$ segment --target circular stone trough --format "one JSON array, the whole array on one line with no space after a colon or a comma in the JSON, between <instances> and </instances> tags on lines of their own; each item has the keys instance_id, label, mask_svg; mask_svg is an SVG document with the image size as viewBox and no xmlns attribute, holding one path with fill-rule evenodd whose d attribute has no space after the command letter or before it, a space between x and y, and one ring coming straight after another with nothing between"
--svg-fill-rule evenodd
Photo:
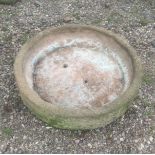
<instances>
[{"instance_id":1,"label":"circular stone trough","mask_svg":"<svg viewBox=\"0 0 155 155\"><path fill-rule=\"evenodd\" d=\"M23 46L16 59L15 66L15 75L22 98L24 102L38 117L52 126L60 128L73 129L89 129L104 126L120 116L126 111L128 106L137 94L141 81L142 71L140 62L135 54L136 52L129 46L127 42L122 39L111 32L107 31L103 29L90 26L71 25L48 29L40 33L34 38L29 41Z\"/></svg>"}]
</instances>

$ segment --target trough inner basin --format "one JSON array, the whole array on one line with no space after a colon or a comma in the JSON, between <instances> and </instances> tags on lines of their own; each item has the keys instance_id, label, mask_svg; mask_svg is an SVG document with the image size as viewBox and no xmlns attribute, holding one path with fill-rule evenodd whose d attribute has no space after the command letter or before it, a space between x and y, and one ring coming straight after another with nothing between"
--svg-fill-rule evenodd
<instances>
[{"instance_id":1,"label":"trough inner basin","mask_svg":"<svg viewBox=\"0 0 155 155\"><path fill-rule=\"evenodd\" d=\"M71 108L96 107L101 107L105 104L110 103L119 97L130 85L132 79L133 73L132 62L130 57L125 49L114 40L108 36L100 33L94 30L80 29L71 29L73 30L66 29L66 30L55 32L47 35L31 47L25 60L25 64L24 68L25 76L29 86L44 100L52 104L59 105L63 107Z\"/></svg>"}]
</instances>

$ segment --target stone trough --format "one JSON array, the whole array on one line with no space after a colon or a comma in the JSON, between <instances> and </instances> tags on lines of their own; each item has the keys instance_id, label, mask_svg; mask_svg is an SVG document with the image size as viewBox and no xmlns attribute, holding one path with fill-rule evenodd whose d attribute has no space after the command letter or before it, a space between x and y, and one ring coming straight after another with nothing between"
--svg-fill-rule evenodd
<instances>
[{"instance_id":1,"label":"stone trough","mask_svg":"<svg viewBox=\"0 0 155 155\"><path fill-rule=\"evenodd\" d=\"M23 46L16 59L14 67L15 71L15 75L18 87L25 105L29 107L33 113L37 115L41 119L50 125L58 128L73 129L90 129L104 126L120 116L124 114L133 99L138 93L138 89L141 83L142 71L141 65L133 49L129 46L127 42L111 32L105 30L101 28L83 25L70 25L47 29L40 33L35 37L29 41Z\"/></svg>"}]
</instances>

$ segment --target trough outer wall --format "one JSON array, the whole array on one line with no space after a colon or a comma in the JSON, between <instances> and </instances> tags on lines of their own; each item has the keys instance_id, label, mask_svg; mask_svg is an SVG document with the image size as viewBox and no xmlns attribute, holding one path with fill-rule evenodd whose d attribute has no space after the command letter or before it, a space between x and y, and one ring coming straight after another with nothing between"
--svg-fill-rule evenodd
<instances>
[{"instance_id":1,"label":"trough outer wall","mask_svg":"<svg viewBox=\"0 0 155 155\"><path fill-rule=\"evenodd\" d=\"M21 71L21 68L22 64L20 64L24 53L25 52L28 45L31 41L31 40L24 46L17 57L14 65L15 75L17 83L20 93L22 99L25 105L39 118L45 122L50 126L56 127L57 128L72 129L76 130L77 129L81 129L83 130L88 129L92 129L105 126L124 114L135 97L137 96L143 73L143 70L140 62L133 48L129 46L127 42L122 39L118 36L106 30L89 26L80 26L83 27L87 27L95 29L110 36L122 46L127 49L127 50L131 55L132 60L133 58L133 66L135 70L134 73L135 78L131 88L130 87L130 91L126 92L124 98L118 98L117 103L112 105L110 104L104 106L104 112L98 115L90 116L84 116L82 115L78 117L75 116L71 117L67 116L67 112L65 113L64 111L64 117L63 114L59 115L59 113L63 112L63 110L53 112L55 111L51 109L50 110L48 105L44 104L46 102L43 102L39 99L36 105L35 101L34 103L33 97L27 96L27 92L28 92L27 88L23 82L24 81L20 81L21 77L18 77L22 75L18 73L22 72ZM42 31L39 36L38 38L36 35L36 40L40 40L38 39L43 35L44 35ZM76 25L70 25L68 26L74 27L78 26ZM47 34L50 29L45 31Z\"/></svg>"}]
</instances>

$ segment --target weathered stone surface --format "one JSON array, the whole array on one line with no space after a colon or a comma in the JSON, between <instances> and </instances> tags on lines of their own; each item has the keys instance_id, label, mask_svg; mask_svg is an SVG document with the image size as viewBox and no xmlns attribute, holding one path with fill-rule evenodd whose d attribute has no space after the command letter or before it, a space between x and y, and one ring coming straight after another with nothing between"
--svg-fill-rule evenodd
<instances>
[{"instance_id":1,"label":"weathered stone surface","mask_svg":"<svg viewBox=\"0 0 155 155\"><path fill-rule=\"evenodd\" d=\"M89 129L104 126L120 116L124 113L134 97L136 96L141 82L142 71L140 62L135 54L136 52L123 40L114 34L108 31L94 27L88 26L70 25L56 28L52 28L44 31L24 45L16 59L15 66L15 74L23 102L41 119L54 127L70 129Z\"/></svg>"}]
</instances>

